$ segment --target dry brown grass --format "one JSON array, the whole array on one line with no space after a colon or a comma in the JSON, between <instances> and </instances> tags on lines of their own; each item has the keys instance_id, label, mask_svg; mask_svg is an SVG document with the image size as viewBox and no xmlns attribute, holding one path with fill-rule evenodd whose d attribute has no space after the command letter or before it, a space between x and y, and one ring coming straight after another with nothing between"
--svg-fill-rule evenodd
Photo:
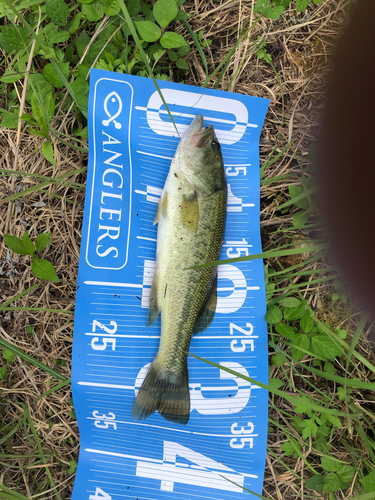
<instances>
[{"instance_id":1,"label":"dry brown grass","mask_svg":"<svg viewBox=\"0 0 375 500\"><path fill-rule=\"evenodd\" d=\"M262 18L237 49L219 88L226 89L236 68L241 67L230 86L230 91L272 99L260 143L261 166L276 145L275 153L281 152L291 139L303 165L312 143L316 139L326 71L338 33L344 21L349 0L324 0L320 5L312 6L297 16L292 6L277 22ZM44 254L53 264L62 281L58 283L43 283L33 291L10 305L16 307L55 309L62 312L19 311L0 311L0 337L69 378L73 328L73 314L74 306L83 213L85 173L67 178L79 186L53 184L20 198L12 205L7 203L0 206L0 232L20 236L29 228L31 237L44 232L52 232L52 242ZM16 424L23 420L23 411L18 403L23 401L28 406L53 478L62 499L70 499L74 476L68 474L69 460L78 460L79 440L77 424L72 415L69 385L35 402L35 400L58 381L46 373L17 357L8 367L6 378L0 382L1 400L0 427L12 421ZM204 29L204 35L214 41L205 52L211 73L230 50L253 7L254 0L223 1L188 0L183 7L195 15L189 21L195 32ZM77 170L87 164L87 155L55 140L57 169L50 165L41 154L40 141L22 128L17 142L17 131L4 129L0 130L0 167L54 178L66 172ZM22 425L16 432L1 444L1 452L13 456L1 459L0 482L20 493L37 499L44 490L43 498L57 498L50 488L45 468ZM291 225L291 215L282 215L277 207L285 201L288 186L297 181L302 172L290 149L265 172L265 180L288 174L287 179L262 186L261 223L264 247L275 245L274 231ZM305 463L299 459L289 466L303 478L299 481L270 454L267 461L264 494L272 500L299 499L303 497L303 481L306 477ZM0 242L0 290L2 303L17 295L37 282L30 270L29 258L13 254ZM0 197L5 197L41 182L29 177L1 175L0 180ZM265 40L282 84L285 106L284 116L282 121L281 90L273 69L263 61L257 59L254 48L258 36ZM194 85L204 85L205 76L198 52L194 50L189 57L191 68L184 82ZM57 115L53 124L69 137L75 127L75 114L65 116ZM276 431L269 438L269 448L283 459L279 443L285 438ZM323 291L316 285L307 290L308 298L317 305ZM281 412L273 409L271 417L291 427ZM278 399L275 403L280 409L289 409L289 403ZM23 81L15 84L21 100ZM339 491L335 498L343 500L350 497ZM272 376L283 376L281 370L273 370Z\"/></svg>"}]
</instances>

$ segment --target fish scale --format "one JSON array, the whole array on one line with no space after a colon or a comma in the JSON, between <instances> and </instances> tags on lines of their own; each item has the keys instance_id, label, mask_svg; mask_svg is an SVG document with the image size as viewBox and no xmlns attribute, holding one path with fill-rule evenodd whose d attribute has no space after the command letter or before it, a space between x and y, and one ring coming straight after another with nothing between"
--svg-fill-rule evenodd
<instances>
[{"instance_id":1,"label":"fish scale","mask_svg":"<svg viewBox=\"0 0 375 500\"><path fill-rule=\"evenodd\" d=\"M221 248L225 215L226 190L224 189L206 198L198 198L200 218L198 229L196 233L184 229L179 220L179 197L176 195L176 205L168 206L168 216L176 218L175 232L168 231L168 224L166 220L159 223L158 246L160 240L160 250L157 255L158 265L167 270L158 284L158 296L163 297L160 305L162 312L162 334L159 352L173 363L182 364L181 357L186 356L194 326L206 292L212 282L216 269L212 267L194 270L189 268L200 264L218 260ZM167 285L166 297L162 296ZM173 255L171 258L171 248L173 248Z\"/></svg>"}]
</instances>

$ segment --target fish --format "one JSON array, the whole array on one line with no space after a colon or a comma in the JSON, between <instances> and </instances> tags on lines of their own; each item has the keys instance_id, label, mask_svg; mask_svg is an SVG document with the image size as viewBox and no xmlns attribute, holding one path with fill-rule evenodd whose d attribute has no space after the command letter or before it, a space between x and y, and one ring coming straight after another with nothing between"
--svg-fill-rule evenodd
<instances>
[{"instance_id":1,"label":"fish","mask_svg":"<svg viewBox=\"0 0 375 500\"><path fill-rule=\"evenodd\" d=\"M158 352L152 362L137 396L132 411L132 419L142 420L157 412L168 421L185 425L190 420L190 397L188 377L187 355L192 335L204 331L211 323L214 317L217 300L217 268L213 266L197 269L192 267L217 261L220 256L225 228L227 197L227 188L221 148L212 125L203 129L203 115L197 115L185 132L173 157L158 207L154 224L158 224L155 272L151 289L147 325L153 325L161 313L161 334Z\"/></svg>"}]
</instances>

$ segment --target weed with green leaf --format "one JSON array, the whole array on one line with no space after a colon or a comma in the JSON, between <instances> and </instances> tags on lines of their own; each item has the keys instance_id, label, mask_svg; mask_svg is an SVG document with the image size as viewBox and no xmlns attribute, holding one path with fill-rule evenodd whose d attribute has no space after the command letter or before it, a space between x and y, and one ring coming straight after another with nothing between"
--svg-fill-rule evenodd
<instances>
[{"instance_id":1,"label":"weed with green leaf","mask_svg":"<svg viewBox=\"0 0 375 500\"><path fill-rule=\"evenodd\" d=\"M36 256L36 252L41 254L50 242L51 237L51 233L45 233L39 234L35 240L34 244L29 237L29 231L26 231L21 238L4 234L4 240L10 249L17 254L22 255L29 255L31 258L31 267L33 272L38 278L50 281L58 282L59 279L55 272L53 265L48 261Z\"/></svg>"}]
</instances>

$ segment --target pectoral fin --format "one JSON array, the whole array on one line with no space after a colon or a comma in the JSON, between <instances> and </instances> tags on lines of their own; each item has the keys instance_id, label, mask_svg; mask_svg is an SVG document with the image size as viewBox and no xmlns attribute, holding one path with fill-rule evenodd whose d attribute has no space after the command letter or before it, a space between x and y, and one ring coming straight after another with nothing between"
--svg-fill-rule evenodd
<instances>
[{"instance_id":1,"label":"pectoral fin","mask_svg":"<svg viewBox=\"0 0 375 500\"><path fill-rule=\"evenodd\" d=\"M157 270L156 268L155 272L151 289L149 299L149 311L147 323L147 326L152 326L156 321L161 311L160 310L157 299Z\"/></svg>"},{"instance_id":2,"label":"pectoral fin","mask_svg":"<svg viewBox=\"0 0 375 500\"><path fill-rule=\"evenodd\" d=\"M217 301L217 274L216 274L211 290L207 298L203 303L199 314L193 331L193 335L199 334L209 327L213 320L215 313Z\"/></svg>"},{"instance_id":3,"label":"pectoral fin","mask_svg":"<svg viewBox=\"0 0 375 500\"><path fill-rule=\"evenodd\" d=\"M184 196L182 197L180 218L183 225L185 227L193 232L197 231L199 224L199 206L198 199L196 193L192 196L188 197Z\"/></svg>"}]
</instances>

